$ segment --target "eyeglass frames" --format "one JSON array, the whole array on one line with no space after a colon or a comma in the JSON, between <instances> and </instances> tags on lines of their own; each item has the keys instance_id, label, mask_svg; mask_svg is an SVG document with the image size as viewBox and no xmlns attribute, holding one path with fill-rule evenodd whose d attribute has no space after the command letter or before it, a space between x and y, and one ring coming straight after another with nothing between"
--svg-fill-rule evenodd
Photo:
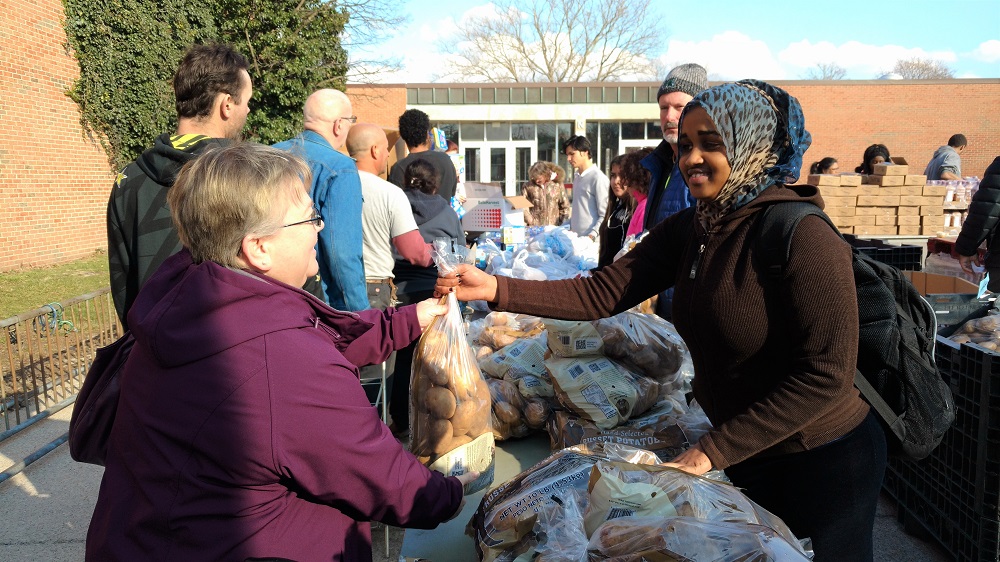
<instances>
[{"instance_id":1,"label":"eyeglass frames","mask_svg":"<svg viewBox=\"0 0 1000 562\"><path fill-rule=\"evenodd\" d=\"M290 227L308 223L311 223L318 228L322 229L324 225L324 221L318 210L314 208L312 217L308 219L287 224L283 225L282 228Z\"/></svg>"}]
</instances>

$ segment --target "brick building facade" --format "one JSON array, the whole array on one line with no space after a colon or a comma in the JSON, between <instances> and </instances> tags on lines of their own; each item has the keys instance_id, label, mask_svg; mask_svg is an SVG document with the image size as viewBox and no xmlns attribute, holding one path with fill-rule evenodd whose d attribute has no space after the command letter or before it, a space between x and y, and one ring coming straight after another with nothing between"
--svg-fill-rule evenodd
<instances>
[{"instance_id":1,"label":"brick building facade","mask_svg":"<svg viewBox=\"0 0 1000 562\"><path fill-rule=\"evenodd\" d=\"M106 247L105 212L108 193L114 177L105 153L98 143L86 137L81 129L79 108L66 94L79 73L78 63L66 49L62 3L57 0L7 0L0 14L0 127L0 271L18 268L56 264L88 256Z\"/></svg>"},{"instance_id":2,"label":"brick building facade","mask_svg":"<svg viewBox=\"0 0 1000 562\"><path fill-rule=\"evenodd\" d=\"M66 49L62 4L56 0L8 0L0 14L0 100L0 271L56 264L81 258L106 248L105 208L114 173L102 148L82 131L78 107L65 94L79 73L77 62ZM962 132L971 142L963 157L963 174L978 176L1000 151L1000 80L897 81L778 82L801 100L814 143L806 156L806 165L825 156L837 157L844 172L859 164L864 147L876 141L887 145L894 156L904 156L920 172L936 148L945 143L952 133ZM588 123L637 120L653 123L659 118L654 99L657 83L528 85L522 84L427 84L347 87L357 116L364 122L373 122L391 131L397 127L397 116L410 106L430 112L435 122L465 122L518 121L509 117L532 105L531 88L540 90L539 103L546 97L542 90L551 90L559 103L536 104L533 121L552 120L557 113L575 129L585 131ZM629 103L616 95L613 103L591 101L588 92L613 90L621 93L631 88L634 96ZM461 103L453 103L449 91L462 92ZM480 91L475 104L466 93ZM571 98L562 100L564 90Z\"/></svg>"}]
</instances>

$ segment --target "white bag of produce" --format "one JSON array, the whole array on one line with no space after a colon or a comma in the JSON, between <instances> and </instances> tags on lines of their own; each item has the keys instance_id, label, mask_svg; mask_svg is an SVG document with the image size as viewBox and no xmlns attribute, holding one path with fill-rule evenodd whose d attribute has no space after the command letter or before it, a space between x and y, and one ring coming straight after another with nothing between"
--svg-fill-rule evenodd
<instances>
[{"instance_id":1,"label":"white bag of produce","mask_svg":"<svg viewBox=\"0 0 1000 562\"><path fill-rule=\"evenodd\" d=\"M596 356L604 355L604 340L592 322L578 321L546 320L546 326L548 347L554 355L561 357Z\"/></svg>"}]
</instances>

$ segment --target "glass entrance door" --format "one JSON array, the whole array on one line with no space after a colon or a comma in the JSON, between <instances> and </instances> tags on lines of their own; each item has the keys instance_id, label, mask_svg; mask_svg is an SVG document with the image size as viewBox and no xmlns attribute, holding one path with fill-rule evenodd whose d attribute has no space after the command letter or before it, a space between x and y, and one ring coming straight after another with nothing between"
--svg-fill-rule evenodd
<instances>
[{"instance_id":1,"label":"glass entrance door","mask_svg":"<svg viewBox=\"0 0 1000 562\"><path fill-rule=\"evenodd\" d=\"M524 183L528 181L528 169L536 161L537 151L536 143L532 141L486 141L482 142L464 142L466 166L466 181L474 181L502 185L505 195L519 195Z\"/></svg>"}]
</instances>

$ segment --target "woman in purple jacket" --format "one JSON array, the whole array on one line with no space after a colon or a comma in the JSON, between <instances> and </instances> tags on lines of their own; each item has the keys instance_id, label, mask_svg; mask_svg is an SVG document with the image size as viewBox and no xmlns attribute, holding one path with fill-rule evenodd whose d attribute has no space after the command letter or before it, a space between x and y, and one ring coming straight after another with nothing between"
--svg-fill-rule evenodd
<instances>
[{"instance_id":1,"label":"woman in purple jacket","mask_svg":"<svg viewBox=\"0 0 1000 562\"><path fill-rule=\"evenodd\" d=\"M280 558L296 560L371 560L370 520L403 527L432 528L461 510L463 480L430 471L401 447L370 405L360 385L356 365L374 364L413 341L441 307L428 301L400 309L337 312L299 288L318 269L314 247L323 224L306 191L310 169L298 158L251 142L212 150L185 166L168 196L172 216L185 249L168 259L142 289L128 316L136 341L121 379L121 396L100 492L87 537L87 560L245 560L249 558Z\"/></svg>"}]
</instances>

